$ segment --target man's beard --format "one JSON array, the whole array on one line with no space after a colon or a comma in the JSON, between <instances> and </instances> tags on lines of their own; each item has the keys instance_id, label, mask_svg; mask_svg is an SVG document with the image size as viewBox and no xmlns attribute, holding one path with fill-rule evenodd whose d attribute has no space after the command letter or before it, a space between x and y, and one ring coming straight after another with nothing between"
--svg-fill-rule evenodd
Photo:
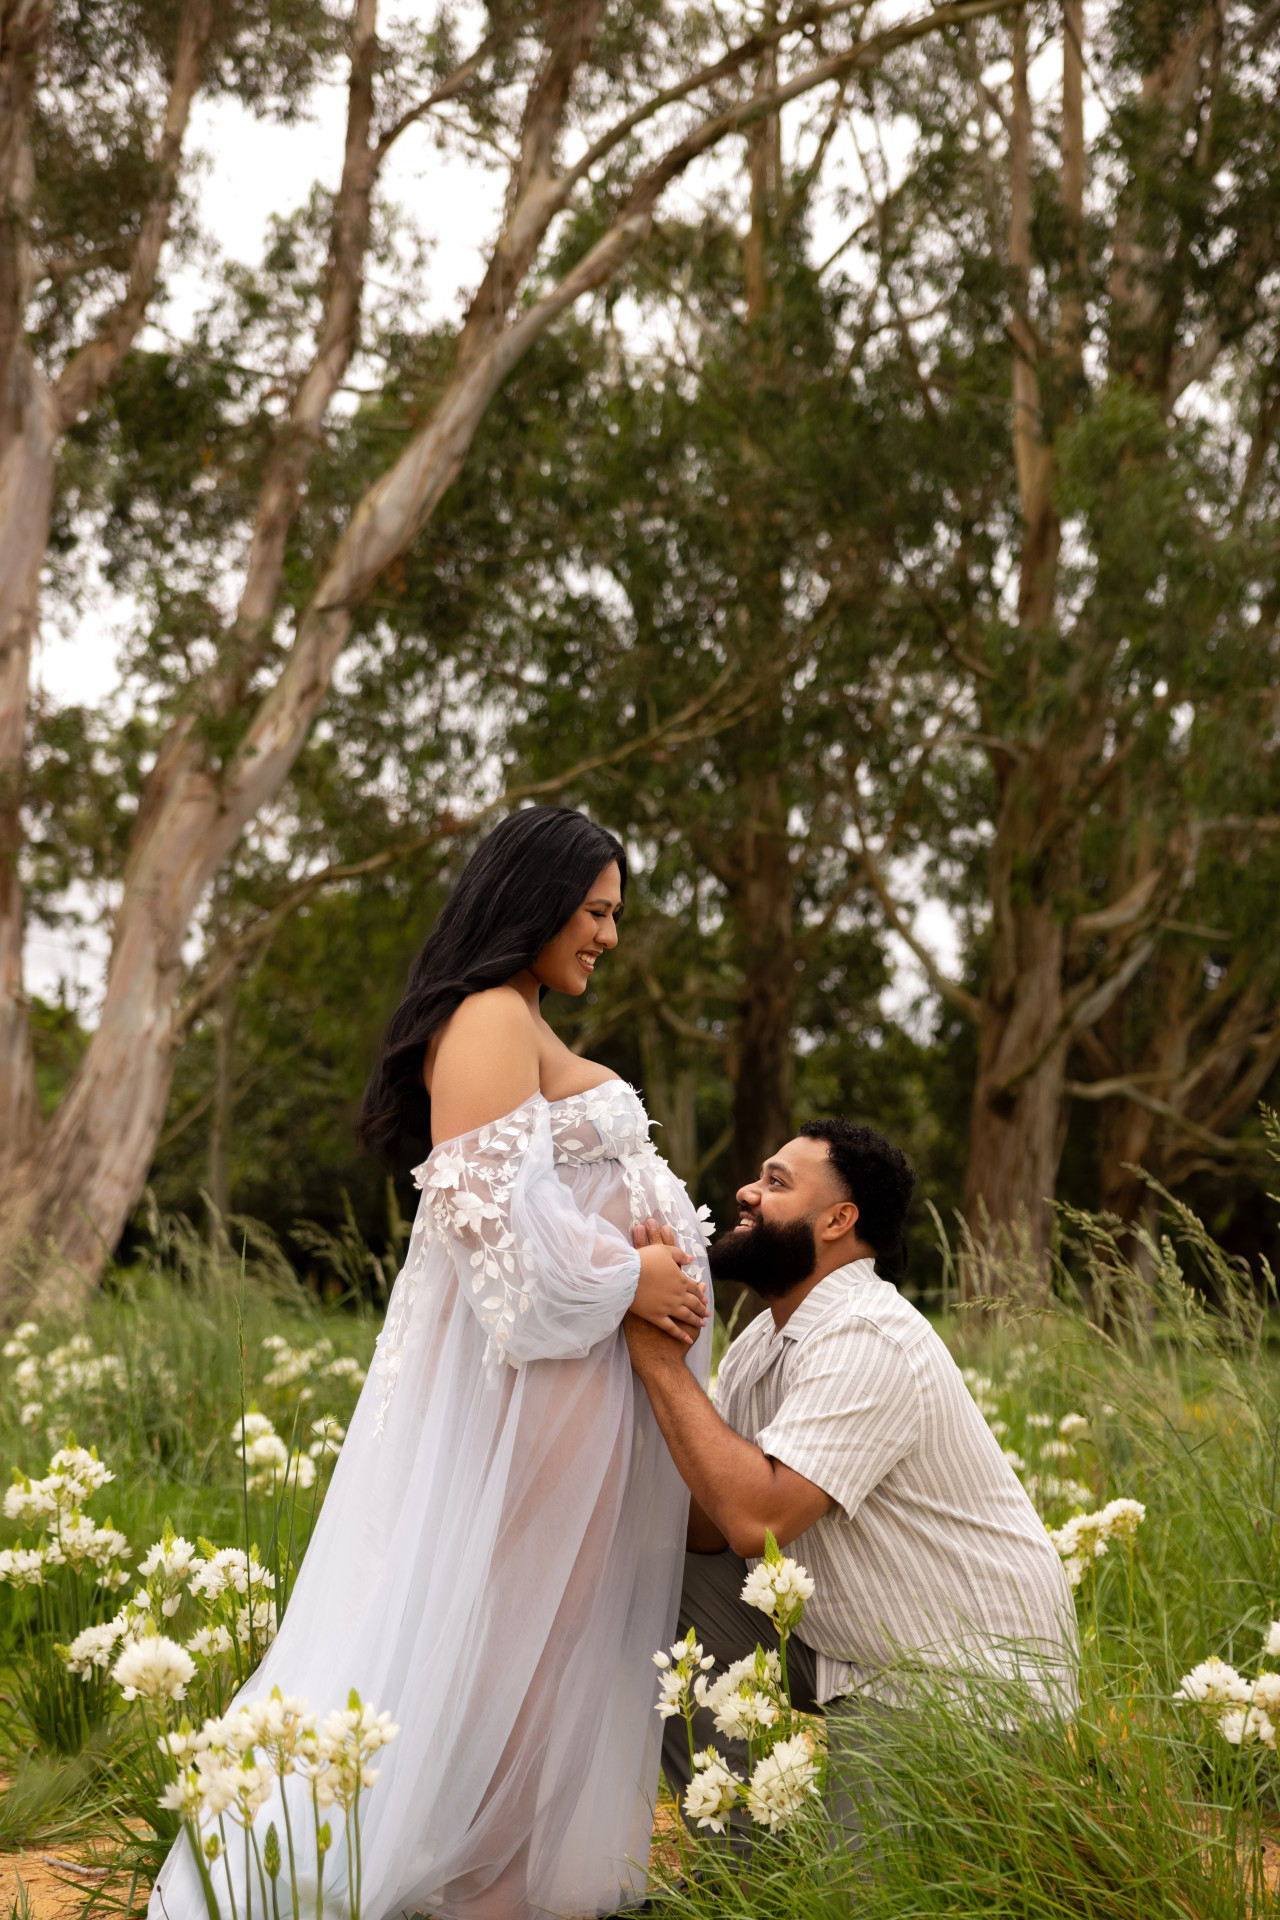
<instances>
[{"instance_id":1,"label":"man's beard","mask_svg":"<svg viewBox=\"0 0 1280 1920\"><path fill-rule=\"evenodd\" d=\"M759 1219L752 1225L740 1227L714 1241L708 1251L710 1270L715 1279L745 1283L766 1300L780 1299L812 1274L817 1263L813 1222L802 1218L780 1226Z\"/></svg>"}]
</instances>

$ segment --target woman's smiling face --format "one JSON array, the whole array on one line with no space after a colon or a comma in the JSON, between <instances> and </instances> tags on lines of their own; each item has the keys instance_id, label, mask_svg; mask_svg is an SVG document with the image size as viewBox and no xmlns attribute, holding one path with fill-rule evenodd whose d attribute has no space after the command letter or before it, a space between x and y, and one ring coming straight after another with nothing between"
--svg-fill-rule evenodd
<instances>
[{"instance_id":1,"label":"woman's smiling face","mask_svg":"<svg viewBox=\"0 0 1280 1920\"><path fill-rule=\"evenodd\" d=\"M576 995L583 993L601 956L618 943L617 921L622 911L621 875L616 861L608 863L597 876L585 900L560 932L540 950L530 970L541 985L555 991Z\"/></svg>"}]
</instances>

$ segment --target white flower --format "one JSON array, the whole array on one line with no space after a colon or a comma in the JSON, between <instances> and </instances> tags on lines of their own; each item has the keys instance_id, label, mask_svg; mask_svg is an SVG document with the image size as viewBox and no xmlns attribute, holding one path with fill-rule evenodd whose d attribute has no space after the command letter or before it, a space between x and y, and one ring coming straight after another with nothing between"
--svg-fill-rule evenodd
<instances>
[{"instance_id":1,"label":"white flower","mask_svg":"<svg viewBox=\"0 0 1280 1920\"><path fill-rule=\"evenodd\" d=\"M86 1561L112 1576L101 1584L122 1584L128 1576L123 1571L116 1577L112 1567L115 1561L129 1556L130 1550L125 1535L108 1524L100 1528L87 1519L63 1520L56 1538L62 1562L79 1569Z\"/></svg>"},{"instance_id":2,"label":"white flower","mask_svg":"<svg viewBox=\"0 0 1280 1920\"><path fill-rule=\"evenodd\" d=\"M815 1591L815 1582L804 1567L793 1559L779 1556L776 1560L763 1560L749 1572L740 1594L743 1601L772 1616L780 1628L794 1626L803 1612L803 1605Z\"/></svg>"},{"instance_id":3,"label":"white flower","mask_svg":"<svg viewBox=\"0 0 1280 1920\"><path fill-rule=\"evenodd\" d=\"M1260 1675L1253 1685L1251 1696L1251 1704L1268 1715L1274 1721L1280 1721L1280 1674L1267 1672Z\"/></svg>"},{"instance_id":4,"label":"white flower","mask_svg":"<svg viewBox=\"0 0 1280 1920\"><path fill-rule=\"evenodd\" d=\"M710 1206L704 1203L697 1207L696 1216L704 1242L709 1244L713 1238L716 1231Z\"/></svg>"},{"instance_id":5,"label":"white flower","mask_svg":"<svg viewBox=\"0 0 1280 1920\"><path fill-rule=\"evenodd\" d=\"M741 1776L731 1771L716 1751L709 1748L694 1756L695 1773L683 1797L685 1815L699 1827L718 1833L724 1832L732 1809L739 1796L742 1781Z\"/></svg>"},{"instance_id":6,"label":"white flower","mask_svg":"<svg viewBox=\"0 0 1280 1920\"><path fill-rule=\"evenodd\" d=\"M248 1606L239 1608L236 1617L236 1639L242 1647L250 1646L251 1632L255 1650L262 1651L273 1640L278 1629L278 1615L274 1600L261 1599L254 1602L252 1612Z\"/></svg>"},{"instance_id":7,"label":"white flower","mask_svg":"<svg viewBox=\"0 0 1280 1920\"><path fill-rule=\"evenodd\" d=\"M106 1669L125 1628L118 1617L111 1622L90 1626L82 1630L62 1653L68 1672L86 1682L92 1677L94 1669Z\"/></svg>"},{"instance_id":8,"label":"white flower","mask_svg":"<svg viewBox=\"0 0 1280 1920\"><path fill-rule=\"evenodd\" d=\"M1175 1697L1198 1704L1230 1706L1235 1704L1248 1705L1251 1691L1249 1685L1235 1669L1214 1655L1184 1674L1175 1692Z\"/></svg>"},{"instance_id":9,"label":"white flower","mask_svg":"<svg viewBox=\"0 0 1280 1920\"><path fill-rule=\"evenodd\" d=\"M1026 1470L1027 1462L1013 1447L1006 1447L1001 1451L1015 1473L1020 1473Z\"/></svg>"},{"instance_id":10,"label":"white flower","mask_svg":"<svg viewBox=\"0 0 1280 1920\"><path fill-rule=\"evenodd\" d=\"M14 1483L6 1490L3 1503L4 1517L16 1520L23 1526L34 1526L57 1511L59 1488L40 1480L33 1481L22 1476L15 1476Z\"/></svg>"},{"instance_id":11,"label":"white flower","mask_svg":"<svg viewBox=\"0 0 1280 1920\"><path fill-rule=\"evenodd\" d=\"M21 1426L33 1428L39 1426L44 1414L44 1407L43 1402L36 1400L24 1402L20 1408L18 1418Z\"/></svg>"},{"instance_id":12,"label":"white flower","mask_svg":"<svg viewBox=\"0 0 1280 1920\"><path fill-rule=\"evenodd\" d=\"M1250 1744L1257 1741L1273 1749L1276 1745L1276 1728L1267 1713L1252 1707L1246 1712L1239 1708L1231 1708L1223 1711L1217 1721L1218 1732L1232 1745Z\"/></svg>"},{"instance_id":13,"label":"white flower","mask_svg":"<svg viewBox=\"0 0 1280 1920\"><path fill-rule=\"evenodd\" d=\"M1026 1424L1029 1428L1045 1430L1052 1428L1055 1424L1053 1416L1047 1413L1033 1412L1026 1415Z\"/></svg>"},{"instance_id":14,"label":"white flower","mask_svg":"<svg viewBox=\"0 0 1280 1920\"><path fill-rule=\"evenodd\" d=\"M151 1546L139 1567L139 1574L150 1582L156 1595L162 1597L162 1611L169 1617L178 1610L181 1584L189 1578L194 1567L199 1564L197 1548L183 1537L167 1533L165 1538Z\"/></svg>"},{"instance_id":15,"label":"white flower","mask_svg":"<svg viewBox=\"0 0 1280 1920\"><path fill-rule=\"evenodd\" d=\"M0 1582L6 1582L17 1588L42 1585L46 1561L45 1552L39 1548L31 1549L16 1548L0 1551Z\"/></svg>"},{"instance_id":16,"label":"white flower","mask_svg":"<svg viewBox=\"0 0 1280 1920\"><path fill-rule=\"evenodd\" d=\"M1138 1526L1145 1517L1145 1505L1138 1501L1126 1498L1118 1498L1108 1503L1101 1511L1099 1518L1107 1537L1133 1540Z\"/></svg>"},{"instance_id":17,"label":"white flower","mask_svg":"<svg viewBox=\"0 0 1280 1920\"><path fill-rule=\"evenodd\" d=\"M1008 1431L1008 1425L1004 1419L992 1415L987 1417L987 1424L992 1434L998 1439L1003 1439Z\"/></svg>"},{"instance_id":18,"label":"white flower","mask_svg":"<svg viewBox=\"0 0 1280 1920\"><path fill-rule=\"evenodd\" d=\"M683 1712L687 1677L674 1668L668 1667L661 1674L659 1685L659 1699L655 1708L660 1718L669 1719Z\"/></svg>"},{"instance_id":19,"label":"white flower","mask_svg":"<svg viewBox=\"0 0 1280 1920\"><path fill-rule=\"evenodd\" d=\"M337 1455L346 1436L346 1429L334 1418L327 1416L312 1423L311 1431L316 1437L309 1446L308 1453L314 1459Z\"/></svg>"},{"instance_id":20,"label":"white flower","mask_svg":"<svg viewBox=\"0 0 1280 1920\"><path fill-rule=\"evenodd\" d=\"M309 1757L318 1742L315 1718L309 1713L306 1699L299 1696L285 1696L277 1686L267 1698L246 1704L243 1710L252 1727L254 1742L268 1752L274 1772L281 1777L295 1771L297 1757Z\"/></svg>"},{"instance_id":21,"label":"white flower","mask_svg":"<svg viewBox=\"0 0 1280 1920\"><path fill-rule=\"evenodd\" d=\"M717 1730L731 1738L749 1740L760 1730L775 1725L780 1716L779 1705L767 1695L753 1688L741 1688L730 1692L723 1697L714 1718Z\"/></svg>"},{"instance_id":22,"label":"white flower","mask_svg":"<svg viewBox=\"0 0 1280 1920\"><path fill-rule=\"evenodd\" d=\"M184 1698L186 1685L195 1675L195 1663L185 1648L161 1635L154 1635L134 1642L125 1648L112 1670L112 1678L122 1687L125 1700L141 1697L152 1699L163 1696L174 1700Z\"/></svg>"},{"instance_id":23,"label":"white flower","mask_svg":"<svg viewBox=\"0 0 1280 1920\"><path fill-rule=\"evenodd\" d=\"M38 1323L31 1320L20 1324L9 1339L4 1344L2 1351L5 1358L23 1358L27 1356L31 1341L38 1337L40 1330Z\"/></svg>"},{"instance_id":24,"label":"white flower","mask_svg":"<svg viewBox=\"0 0 1280 1920\"><path fill-rule=\"evenodd\" d=\"M291 1456L287 1478L297 1490L305 1491L314 1486L317 1475L315 1456L309 1452L305 1454L295 1450Z\"/></svg>"},{"instance_id":25,"label":"white flower","mask_svg":"<svg viewBox=\"0 0 1280 1920\"><path fill-rule=\"evenodd\" d=\"M204 1730L192 1730L184 1720L181 1729L163 1734L157 1742L160 1751L182 1763L192 1763L197 1755L207 1747L208 1742Z\"/></svg>"},{"instance_id":26,"label":"white flower","mask_svg":"<svg viewBox=\"0 0 1280 1920\"><path fill-rule=\"evenodd\" d=\"M186 1643L187 1650L195 1657L211 1663L232 1650L232 1638L224 1625L200 1628Z\"/></svg>"},{"instance_id":27,"label":"white flower","mask_svg":"<svg viewBox=\"0 0 1280 1920\"><path fill-rule=\"evenodd\" d=\"M116 1476L97 1458L96 1451L75 1447L60 1449L50 1460L50 1473L61 1475L66 1492L78 1504Z\"/></svg>"},{"instance_id":28,"label":"white flower","mask_svg":"<svg viewBox=\"0 0 1280 1920\"><path fill-rule=\"evenodd\" d=\"M378 1713L372 1706L363 1704L353 1689L348 1708L330 1711L319 1731L314 1759L306 1769L329 1799L336 1799L345 1810L350 1808L361 1789L373 1786L380 1771L367 1765L368 1758L395 1739L400 1729L391 1722L389 1712Z\"/></svg>"},{"instance_id":29,"label":"white flower","mask_svg":"<svg viewBox=\"0 0 1280 1920\"><path fill-rule=\"evenodd\" d=\"M1270 1622L1264 1641L1262 1651L1265 1657L1280 1657L1280 1620Z\"/></svg>"},{"instance_id":30,"label":"white flower","mask_svg":"<svg viewBox=\"0 0 1280 1920\"><path fill-rule=\"evenodd\" d=\"M793 1819L802 1811L808 1798L817 1794L817 1767L813 1739L803 1732L777 1744L757 1765L746 1791L747 1808L756 1822L775 1829Z\"/></svg>"},{"instance_id":31,"label":"white flower","mask_svg":"<svg viewBox=\"0 0 1280 1920\"><path fill-rule=\"evenodd\" d=\"M216 1600L224 1591L233 1590L243 1596L248 1594L250 1583L257 1589L272 1590L275 1585L274 1575L238 1548L218 1549L211 1558L197 1564L188 1583L188 1590L194 1597L209 1601Z\"/></svg>"},{"instance_id":32,"label":"white flower","mask_svg":"<svg viewBox=\"0 0 1280 1920\"><path fill-rule=\"evenodd\" d=\"M327 1377L348 1380L354 1386L362 1386L367 1372L353 1356L339 1356L327 1365L323 1371Z\"/></svg>"},{"instance_id":33,"label":"white flower","mask_svg":"<svg viewBox=\"0 0 1280 1920\"><path fill-rule=\"evenodd\" d=\"M1060 1420L1058 1428L1059 1433L1064 1439L1075 1440L1083 1437L1089 1432L1089 1424L1086 1417L1078 1413L1069 1413Z\"/></svg>"},{"instance_id":34,"label":"white flower","mask_svg":"<svg viewBox=\"0 0 1280 1920\"><path fill-rule=\"evenodd\" d=\"M1074 1456L1074 1448L1069 1440L1055 1438L1044 1442L1039 1451L1039 1457L1044 1460L1070 1461Z\"/></svg>"},{"instance_id":35,"label":"white flower","mask_svg":"<svg viewBox=\"0 0 1280 1920\"><path fill-rule=\"evenodd\" d=\"M201 1776L193 1766L185 1769L161 1793L158 1804L161 1808L178 1812L183 1817L198 1819L202 1811Z\"/></svg>"},{"instance_id":36,"label":"white flower","mask_svg":"<svg viewBox=\"0 0 1280 1920\"><path fill-rule=\"evenodd\" d=\"M246 1443L267 1435L275 1435L274 1423L266 1416L255 1409L245 1413L232 1429L232 1437L241 1447Z\"/></svg>"}]
</instances>

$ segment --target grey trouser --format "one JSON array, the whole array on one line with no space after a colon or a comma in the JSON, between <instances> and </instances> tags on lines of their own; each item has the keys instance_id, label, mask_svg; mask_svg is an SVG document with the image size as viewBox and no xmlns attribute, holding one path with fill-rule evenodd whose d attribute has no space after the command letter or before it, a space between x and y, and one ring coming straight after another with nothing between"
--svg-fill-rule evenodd
<instances>
[{"instance_id":1,"label":"grey trouser","mask_svg":"<svg viewBox=\"0 0 1280 1920\"><path fill-rule=\"evenodd\" d=\"M752 1656L757 1645L777 1650L778 1638L767 1615L741 1601L741 1591L747 1572L746 1562L727 1550L713 1554L687 1553L679 1615L679 1636L692 1627L706 1654L713 1656L717 1674L737 1660ZM859 1751L873 1744L882 1747L899 1710L872 1702L842 1700L832 1703L827 1714L831 1783L828 1793L828 1813L849 1846L856 1846L862 1834L857 1801L865 1795L867 1767L859 1764ZM788 1642L787 1665L793 1707L806 1712L820 1711L816 1698L816 1654L793 1633ZM664 1723L663 1768L669 1787L681 1803L692 1773L685 1720L677 1716ZM744 1778L750 1769L747 1745L716 1732L712 1714L701 1708L694 1717L693 1733L696 1750L714 1745ZM737 1807L730 1821L734 1850L748 1851L755 1828L744 1808Z\"/></svg>"}]
</instances>

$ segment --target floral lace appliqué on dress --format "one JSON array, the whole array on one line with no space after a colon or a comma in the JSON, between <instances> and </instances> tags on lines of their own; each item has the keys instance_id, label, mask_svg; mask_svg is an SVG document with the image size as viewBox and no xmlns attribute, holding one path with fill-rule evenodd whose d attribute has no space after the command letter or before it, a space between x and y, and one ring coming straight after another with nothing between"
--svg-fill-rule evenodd
<instances>
[{"instance_id":1,"label":"floral lace appliqu\u00e9 on dress","mask_svg":"<svg viewBox=\"0 0 1280 1920\"><path fill-rule=\"evenodd\" d=\"M634 1290L639 1260L614 1228L579 1209L555 1175L556 1166L585 1167L616 1161L623 1176L633 1225L652 1215L671 1225L683 1250L694 1257L707 1237L703 1209L694 1218L685 1190L651 1145L648 1116L636 1091L617 1079L554 1103L537 1093L510 1114L436 1148L413 1176L424 1194L410 1249L378 1346L379 1431L393 1394L429 1238L444 1242L453 1254L461 1288L486 1333L485 1368L491 1381L532 1358L563 1354L565 1324L570 1315L581 1338L599 1339L619 1323L631 1295L619 1296L620 1281ZM579 1285L566 1288L563 1275L575 1275Z\"/></svg>"}]
</instances>

